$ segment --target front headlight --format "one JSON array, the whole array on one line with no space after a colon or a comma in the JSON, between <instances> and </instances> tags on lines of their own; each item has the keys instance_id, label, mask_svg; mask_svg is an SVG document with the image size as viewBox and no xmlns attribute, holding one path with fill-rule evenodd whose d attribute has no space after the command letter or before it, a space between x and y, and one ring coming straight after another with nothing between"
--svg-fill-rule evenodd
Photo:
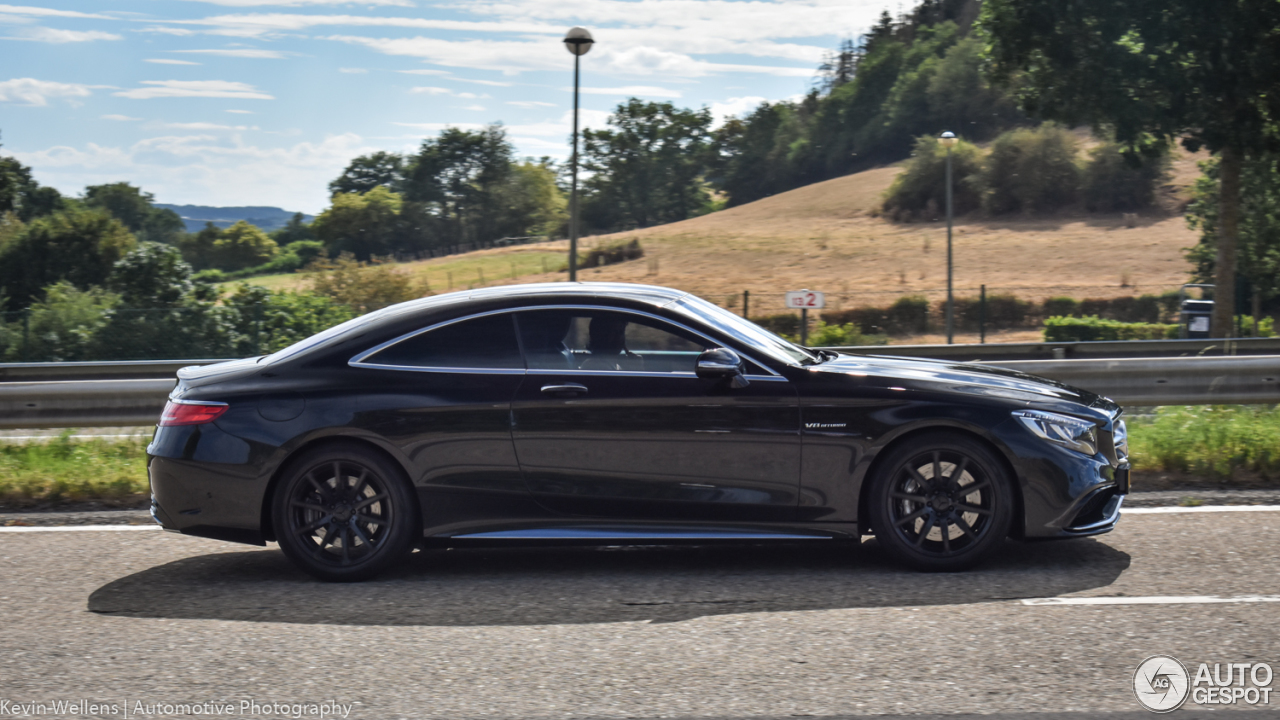
<instances>
[{"instance_id":1,"label":"front headlight","mask_svg":"<svg viewBox=\"0 0 1280 720\"><path fill-rule=\"evenodd\" d=\"M1021 410L1012 414L1037 436L1052 443L1092 456L1097 453L1097 426L1090 422L1074 417L1043 411Z\"/></svg>"}]
</instances>

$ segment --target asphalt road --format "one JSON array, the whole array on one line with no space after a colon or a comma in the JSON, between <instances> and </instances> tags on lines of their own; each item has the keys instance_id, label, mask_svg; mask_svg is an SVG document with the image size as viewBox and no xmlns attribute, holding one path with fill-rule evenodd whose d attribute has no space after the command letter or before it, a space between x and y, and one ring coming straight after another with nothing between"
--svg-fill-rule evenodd
<instances>
[{"instance_id":1,"label":"asphalt road","mask_svg":"<svg viewBox=\"0 0 1280 720\"><path fill-rule=\"evenodd\" d=\"M1280 595L1280 512L1130 514L1115 533L1095 539L1007 546L999 559L963 575L922 575L895 568L873 542L848 547L580 548L429 551L417 554L404 569L381 581L352 585L321 585L294 571L275 548L255 549L146 530L0 533L0 717L5 701L85 700L117 705L117 711L50 713L45 717L120 717L119 706L137 707L184 703L218 702L233 705L232 717L291 717L267 711L272 703L354 703L349 718L768 718L981 713L1003 718L1145 718L1129 687L1136 664L1151 654L1170 653L1194 671L1198 663L1269 662L1280 677L1280 602L1029 605L1022 598ZM268 703L259 712L242 712L241 702ZM1200 715L1190 704L1172 717Z\"/></svg>"}]
</instances>

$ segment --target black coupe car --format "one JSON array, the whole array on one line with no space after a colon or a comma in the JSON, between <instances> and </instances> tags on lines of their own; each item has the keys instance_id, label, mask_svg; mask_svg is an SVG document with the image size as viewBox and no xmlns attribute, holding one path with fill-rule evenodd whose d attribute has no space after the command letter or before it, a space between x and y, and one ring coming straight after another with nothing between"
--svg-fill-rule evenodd
<instances>
[{"instance_id":1,"label":"black coupe car","mask_svg":"<svg viewBox=\"0 0 1280 720\"><path fill-rule=\"evenodd\" d=\"M259 544L273 539L298 566L325 580L366 579L404 557L415 545L546 541L608 544L776 540L832 543L873 534L889 554L916 569L953 570L971 566L1008 538L1068 538L1105 533L1114 527L1128 483L1126 434L1119 407L1106 398L1036 377L982 365L850 355L798 346L689 293L661 287L602 283L558 283L499 287L440 295L389 307L334 327L273 355L183 369L147 452L154 516L165 528L192 535Z\"/></svg>"}]
</instances>

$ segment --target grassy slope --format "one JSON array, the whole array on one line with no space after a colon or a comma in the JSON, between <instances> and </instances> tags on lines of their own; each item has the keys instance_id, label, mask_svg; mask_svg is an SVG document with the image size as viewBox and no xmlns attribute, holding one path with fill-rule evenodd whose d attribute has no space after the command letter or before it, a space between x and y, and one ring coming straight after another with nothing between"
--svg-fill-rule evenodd
<instances>
[{"instance_id":1,"label":"grassy slope","mask_svg":"<svg viewBox=\"0 0 1280 720\"><path fill-rule=\"evenodd\" d=\"M581 273L584 280L645 282L685 288L720 304L740 308L741 291L752 291L752 315L780 312L783 291L804 288L827 291L829 305L836 308L885 303L901 295L925 292L936 299L945 285L945 222L896 225L874 215L880 198L900 168L890 166L822 182L714 214L664 226L584 239L584 246L639 237L647 258ZM1179 155L1162 210L1142 214L1131 229L1120 215L1066 215L1049 218L959 218L954 232L955 284L959 295L976 294L981 283L991 292L1009 291L1032 299L1061 294L1079 297L1110 297L1171 289L1186 281L1188 266L1181 253L1198 239L1173 209L1196 174L1194 156ZM434 291L446 290L449 271L455 289L478 285L481 270L488 285L565 279L563 273L541 271L544 258L552 271L563 263L564 241L406 263L403 268L428 280ZM272 287L297 287L305 278L291 274L251 280ZM516 262L516 280L511 278L511 263Z\"/></svg>"}]
</instances>

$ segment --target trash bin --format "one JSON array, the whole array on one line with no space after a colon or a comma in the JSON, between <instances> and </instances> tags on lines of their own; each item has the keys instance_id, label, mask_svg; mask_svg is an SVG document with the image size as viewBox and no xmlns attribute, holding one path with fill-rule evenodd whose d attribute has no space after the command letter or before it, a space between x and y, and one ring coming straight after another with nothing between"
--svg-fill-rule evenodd
<instances>
[{"instance_id":1,"label":"trash bin","mask_svg":"<svg viewBox=\"0 0 1280 720\"><path fill-rule=\"evenodd\" d=\"M1212 300L1185 299L1181 302L1180 313L1180 319L1183 329L1184 337L1191 339L1206 338L1210 337L1211 320L1214 304Z\"/></svg>"}]
</instances>

